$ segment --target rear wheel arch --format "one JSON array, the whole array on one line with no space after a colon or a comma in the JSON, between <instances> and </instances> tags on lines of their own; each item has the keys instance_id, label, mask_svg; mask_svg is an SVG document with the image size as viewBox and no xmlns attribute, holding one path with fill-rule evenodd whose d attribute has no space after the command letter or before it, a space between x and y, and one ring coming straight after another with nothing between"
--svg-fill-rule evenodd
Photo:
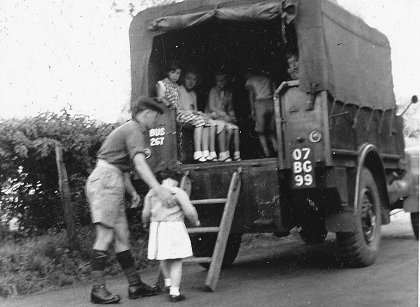
<instances>
[{"instance_id":1,"label":"rear wheel arch","mask_svg":"<svg viewBox=\"0 0 420 307\"><path fill-rule=\"evenodd\" d=\"M357 192L359 187L361 178L360 178L362 170L364 167L368 169L373 176L377 186L381 200L382 218L382 224L386 224L390 223L388 211L389 213L390 203L388 195L386 177L385 170L384 166L377 149L373 144L363 144L360 149L358 158L354 200L353 204L355 207L358 201L358 196ZM354 208L357 210L357 207Z\"/></svg>"},{"instance_id":2,"label":"rear wheel arch","mask_svg":"<svg viewBox=\"0 0 420 307\"><path fill-rule=\"evenodd\" d=\"M341 260L346 266L357 267L364 267L372 264L375 260L379 251L379 247L381 239L381 232L380 228L381 222L381 200L379 191L373 175L369 169L363 166L360 173L360 181L357 189L358 193L356 207L354 214L354 223L355 229L351 232L337 232L336 236Z\"/></svg>"}]
</instances>

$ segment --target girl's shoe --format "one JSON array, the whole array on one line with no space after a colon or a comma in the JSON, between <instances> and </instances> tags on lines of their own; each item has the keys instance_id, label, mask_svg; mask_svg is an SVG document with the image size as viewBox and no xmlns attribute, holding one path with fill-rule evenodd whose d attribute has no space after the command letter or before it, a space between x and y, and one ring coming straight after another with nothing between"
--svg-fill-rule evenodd
<instances>
[{"instance_id":1,"label":"girl's shoe","mask_svg":"<svg viewBox=\"0 0 420 307\"><path fill-rule=\"evenodd\" d=\"M203 157L203 155L202 151L196 151L195 153L194 151L193 158L196 162L197 161L201 158Z\"/></svg>"},{"instance_id":2,"label":"girl's shoe","mask_svg":"<svg viewBox=\"0 0 420 307\"><path fill-rule=\"evenodd\" d=\"M178 295L169 295L169 301L172 302L177 302L182 301L186 299L185 295L180 294Z\"/></svg>"},{"instance_id":3,"label":"girl's shoe","mask_svg":"<svg viewBox=\"0 0 420 307\"><path fill-rule=\"evenodd\" d=\"M212 153L211 151L207 157L207 161L213 161L217 160L217 157L216 152L212 151Z\"/></svg>"},{"instance_id":4,"label":"girl's shoe","mask_svg":"<svg viewBox=\"0 0 420 307\"><path fill-rule=\"evenodd\" d=\"M230 157L229 152L225 151L227 152L221 152L219 155L219 161L222 162L230 162L233 160Z\"/></svg>"},{"instance_id":5,"label":"girl's shoe","mask_svg":"<svg viewBox=\"0 0 420 307\"><path fill-rule=\"evenodd\" d=\"M206 162L207 160L205 156L203 156L199 158L198 161L201 162Z\"/></svg>"},{"instance_id":6,"label":"girl's shoe","mask_svg":"<svg viewBox=\"0 0 420 307\"><path fill-rule=\"evenodd\" d=\"M235 151L233 156L233 160L236 161L241 161L240 153L239 151Z\"/></svg>"},{"instance_id":7,"label":"girl's shoe","mask_svg":"<svg viewBox=\"0 0 420 307\"><path fill-rule=\"evenodd\" d=\"M209 151L207 150L203 151L202 152L202 157L197 161L202 162L206 162L209 155Z\"/></svg>"}]
</instances>

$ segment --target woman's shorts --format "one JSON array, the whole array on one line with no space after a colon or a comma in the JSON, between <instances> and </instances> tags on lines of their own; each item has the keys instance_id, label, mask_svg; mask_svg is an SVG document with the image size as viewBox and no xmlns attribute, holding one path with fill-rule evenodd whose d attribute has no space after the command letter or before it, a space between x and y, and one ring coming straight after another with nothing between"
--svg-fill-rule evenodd
<instances>
[{"instance_id":1,"label":"woman's shorts","mask_svg":"<svg viewBox=\"0 0 420 307\"><path fill-rule=\"evenodd\" d=\"M255 124L255 131L258 133L262 133L271 132L275 131L274 112L274 104L272 99L260 99L255 101L254 105L255 107L255 113L256 117Z\"/></svg>"},{"instance_id":2,"label":"woman's shorts","mask_svg":"<svg viewBox=\"0 0 420 307\"><path fill-rule=\"evenodd\" d=\"M88 178L85 189L87 198L89 203L92 221L94 223L99 223L111 228L113 228L118 224L127 224L126 213L125 215L124 199L125 191L123 175L121 171L116 167L108 163L103 160L99 160L96 167Z\"/></svg>"}]
</instances>

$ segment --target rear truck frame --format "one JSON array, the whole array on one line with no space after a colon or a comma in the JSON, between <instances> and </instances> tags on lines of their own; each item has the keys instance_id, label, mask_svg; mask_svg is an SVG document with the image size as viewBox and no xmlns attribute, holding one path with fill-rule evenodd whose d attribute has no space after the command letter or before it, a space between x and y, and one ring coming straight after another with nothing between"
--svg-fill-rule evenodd
<instances>
[{"instance_id":1,"label":"rear truck frame","mask_svg":"<svg viewBox=\"0 0 420 307\"><path fill-rule=\"evenodd\" d=\"M255 145L247 141L245 132L241 137L241 151L247 149L249 154L243 161L192 163L192 130L176 124L175 110L167 109L157 126L149 131L150 165L155 168L163 161L175 160L185 173L184 187L188 187L191 199L197 202L226 198L232 177L238 169L241 183L228 239L219 240L216 235L208 232L191 234L194 254L201 257L210 257L217 242L227 241L223 261L225 266L233 262L239 250L242 234L264 232L286 237L295 226L299 228L302 239L309 244L323 242L328 232L336 233L338 249L343 264L353 267L368 266L374 262L378 253L381 237L380 226L390 222L390 210L403 208L418 215L418 202L413 201L413 178L410 174L410 157L404 151L403 122L401 116L397 115L392 79L389 42L384 35L328 0L241 1L217 0L186 1L149 9L135 16L130 28L132 83L132 100L141 95L155 95L154 86L162 75L165 59L173 57L188 61L192 54L199 59L202 66L210 69L220 57L234 66L259 64L250 60L248 51L253 50L270 63L269 70L279 85L274 95L275 125L279 147L275 158L261 158L252 155ZM203 227L219 227L224 210L223 207L196 205ZM290 46L299 50L299 81L288 81L285 65L286 53ZM236 112L243 120L238 124L242 130L246 128L248 115L236 106Z\"/></svg>"},{"instance_id":2,"label":"rear truck frame","mask_svg":"<svg viewBox=\"0 0 420 307\"><path fill-rule=\"evenodd\" d=\"M278 236L287 236L293 227L299 227L301 239L310 244L323 242L328 232L336 232L338 248L343 262L346 266L361 267L371 265L377 257L380 241L380 226L390 222L390 210L403 207L402 199L408 197L411 182L406 175L407 161L397 154L381 154L377 146L367 141L373 135L384 140L387 145L396 141L395 128L401 127L401 118L395 116L392 127L380 117L368 121L360 119L372 117L368 110L350 113L347 107L337 106L325 91L312 96L298 90L299 81L288 81L279 86L274 99L277 134L279 149L277 157L227 163L213 162L198 164L183 163L179 166L188 176L191 199L216 199L225 197L231 176L240 166L242 185L226 251L224 265L232 264L240 247L241 235L245 233L272 233ZM216 239L211 233L192 236L196 254L200 256L211 256ZM219 225L223 209L196 206L203 225L214 228ZM169 109L166 125L174 127L175 131L167 131L165 141L176 147L185 127L176 129L175 112ZM354 144L354 148L339 148L343 131L353 131L353 134L368 130L370 134L365 134L366 140L359 140L360 145ZM359 116L359 123L352 116ZM341 120L337 116L347 116ZM414 205L411 211L417 211Z\"/></svg>"}]
</instances>

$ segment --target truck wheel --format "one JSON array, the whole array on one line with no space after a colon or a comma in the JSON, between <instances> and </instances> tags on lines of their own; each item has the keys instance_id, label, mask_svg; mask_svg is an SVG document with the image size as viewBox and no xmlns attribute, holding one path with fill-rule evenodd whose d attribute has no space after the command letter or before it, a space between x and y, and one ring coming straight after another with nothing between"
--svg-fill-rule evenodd
<instances>
[{"instance_id":1,"label":"truck wheel","mask_svg":"<svg viewBox=\"0 0 420 307\"><path fill-rule=\"evenodd\" d=\"M414 233L416 240L419 240L419 212L411 212L411 221Z\"/></svg>"},{"instance_id":2,"label":"truck wheel","mask_svg":"<svg viewBox=\"0 0 420 307\"><path fill-rule=\"evenodd\" d=\"M302 227L302 228L299 233L302 239L308 244L315 244L324 242L328 232L322 227Z\"/></svg>"},{"instance_id":3,"label":"truck wheel","mask_svg":"<svg viewBox=\"0 0 420 307\"><path fill-rule=\"evenodd\" d=\"M351 267L363 267L371 265L375 261L379 248L381 236L380 228L381 226L381 200L377 186L372 174L366 167L361 170L359 190L358 191L358 200L355 216L356 232L338 232L336 236L341 259L344 265Z\"/></svg>"},{"instance_id":4,"label":"truck wheel","mask_svg":"<svg viewBox=\"0 0 420 307\"><path fill-rule=\"evenodd\" d=\"M194 256L199 257L211 257L213 254L215 244L217 238L217 234L212 233L210 234L200 234L191 236L191 242ZM241 234L230 234L228 240L223 261L222 268L230 267L234 261L238 253L241 244L242 236ZM201 266L207 269L210 267L210 263L200 263Z\"/></svg>"}]
</instances>

